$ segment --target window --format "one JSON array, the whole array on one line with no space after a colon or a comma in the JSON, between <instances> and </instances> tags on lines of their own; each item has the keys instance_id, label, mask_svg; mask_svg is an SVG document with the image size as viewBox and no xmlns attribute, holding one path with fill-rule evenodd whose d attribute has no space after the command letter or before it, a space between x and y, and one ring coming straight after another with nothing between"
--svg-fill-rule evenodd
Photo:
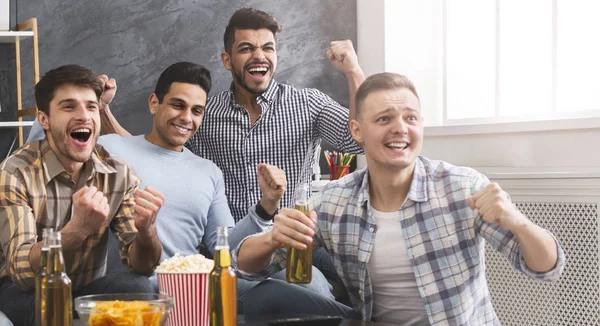
<instances>
[{"instance_id":1,"label":"window","mask_svg":"<svg viewBox=\"0 0 600 326\"><path fill-rule=\"evenodd\" d=\"M431 126L526 121L600 116L600 101L594 99L594 95L600 93L600 42L596 41L600 21L596 17L600 12L600 2L584 0L385 0L385 70L405 74L416 84L425 112L425 124Z\"/></svg>"}]
</instances>

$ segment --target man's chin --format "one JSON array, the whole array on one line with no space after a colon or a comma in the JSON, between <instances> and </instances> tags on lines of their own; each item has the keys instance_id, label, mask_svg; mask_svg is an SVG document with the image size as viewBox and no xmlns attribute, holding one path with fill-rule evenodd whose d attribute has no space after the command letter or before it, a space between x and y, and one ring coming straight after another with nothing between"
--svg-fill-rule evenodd
<instances>
[{"instance_id":1,"label":"man's chin","mask_svg":"<svg viewBox=\"0 0 600 326\"><path fill-rule=\"evenodd\" d=\"M246 85L245 89L250 93L254 95L260 95L266 91L268 86L268 83L267 86L251 87L249 87Z\"/></svg>"},{"instance_id":2,"label":"man's chin","mask_svg":"<svg viewBox=\"0 0 600 326\"><path fill-rule=\"evenodd\" d=\"M86 150L85 152L71 153L70 152L69 158L73 161L81 163L84 163L90 160L92 152L92 150Z\"/></svg>"}]
</instances>

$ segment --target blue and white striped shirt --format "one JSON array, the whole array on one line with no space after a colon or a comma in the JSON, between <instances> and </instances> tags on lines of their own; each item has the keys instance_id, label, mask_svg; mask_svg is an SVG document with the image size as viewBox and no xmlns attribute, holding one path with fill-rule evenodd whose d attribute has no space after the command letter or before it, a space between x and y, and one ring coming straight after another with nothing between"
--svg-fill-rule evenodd
<instances>
[{"instance_id":1,"label":"blue and white striped shirt","mask_svg":"<svg viewBox=\"0 0 600 326\"><path fill-rule=\"evenodd\" d=\"M469 168L453 166L441 161L433 161L418 157L408 196L400 211L401 217L402 235L429 321L433 325L500 325L493 308L485 276L485 241L505 256L514 268L532 278L544 281L554 281L561 275L565 261L564 253L557 240L558 262L550 272L540 273L528 269L523 259L519 243L513 233L485 221L468 206L466 200L490 183L485 176ZM324 187L321 200L315 199L318 217L315 244L323 246L331 253L336 270L346 285L354 309L367 321L372 318L373 300L371 278L367 267L377 233L377 225L369 206L369 173L364 168ZM286 263L285 248L275 251L269 266L258 274L239 273L246 278L259 280L284 267ZM237 248L234 252L233 261L237 267Z\"/></svg>"},{"instance_id":2,"label":"blue and white striped shirt","mask_svg":"<svg viewBox=\"0 0 600 326\"><path fill-rule=\"evenodd\" d=\"M213 162L222 170L225 182L226 194L232 214L236 222L246 215L249 207L256 204L261 198L261 192L258 186L257 167L258 163L267 163L279 167L285 171L288 183L287 189L281 201L281 207L293 207L293 196L295 188L299 183L310 183L315 151L323 139L339 150L351 153L362 153L361 149L352 139L348 126L349 111L327 95L315 89L296 89L291 86L277 83L273 80L265 92L256 98L263 112L253 126L245 108L235 103L233 88L211 97L208 102L199 131L185 144L193 153Z\"/></svg>"}]
</instances>

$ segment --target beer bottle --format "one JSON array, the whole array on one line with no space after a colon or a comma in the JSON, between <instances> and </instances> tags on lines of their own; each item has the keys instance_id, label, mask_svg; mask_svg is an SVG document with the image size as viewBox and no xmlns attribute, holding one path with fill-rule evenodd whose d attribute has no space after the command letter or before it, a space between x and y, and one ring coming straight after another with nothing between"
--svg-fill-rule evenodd
<instances>
[{"instance_id":1,"label":"beer bottle","mask_svg":"<svg viewBox=\"0 0 600 326\"><path fill-rule=\"evenodd\" d=\"M49 248L49 237L54 230L51 228L44 228L42 232L42 244L40 258L40 267L36 275L35 282L35 315L36 325L41 326L42 324L42 295L41 284L43 277L47 275L47 268Z\"/></svg>"},{"instance_id":2,"label":"beer bottle","mask_svg":"<svg viewBox=\"0 0 600 326\"><path fill-rule=\"evenodd\" d=\"M305 250L301 250L288 246L287 251L286 278L287 282L292 283L310 283L312 279L312 244L309 244ZM310 189L308 183L303 183L298 186L295 192L295 209L300 211L309 216L308 198Z\"/></svg>"},{"instance_id":3,"label":"beer bottle","mask_svg":"<svg viewBox=\"0 0 600 326\"><path fill-rule=\"evenodd\" d=\"M231 259L227 235L227 229L224 227L217 227L217 240L215 248L214 261L214 267L210 274L209 286L210 306L210 326L233 326L237 325L237 280L236 275L231 265Z\"/></svg>"},{"instance_id":4,"label":"beer bottle","mask_svg":"<svg viewBox=\"0 0 600 326\"><path fill-rule=\"evenodd\" d=\"M49 246L47 274L41 279L41 289L42 291L41 304L42 309L41 316L43 326L72 326L72 288L71 281L65 271L65 266L62 252L61 235L58 231L49 235Z\"/></svg>"}]
</instances>

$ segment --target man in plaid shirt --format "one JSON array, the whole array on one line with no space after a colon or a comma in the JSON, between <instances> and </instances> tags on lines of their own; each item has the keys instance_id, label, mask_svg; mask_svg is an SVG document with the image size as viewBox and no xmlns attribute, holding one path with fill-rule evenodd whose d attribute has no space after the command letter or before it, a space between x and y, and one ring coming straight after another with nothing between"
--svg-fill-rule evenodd
<instances>
[{"instance_id":1,"label":"man in plaid shirt","mask_svg":"<svg viewBox=\"0 0 600 326\"><path fill-rule=\"evenodd\" d=\"M15 325L35 325L34 288L35 273L40 269L41 230L49 227L61 232L66 271L72 282L73 297L90 294L129 292L152 292L152 287L146 275L151 274L159 261L162 249L156 230L156 215L165 197L150 187L139 189L139 179L123 161L111 156L100 146L96 146L100 128L99 108L103 91L102 83L91 70L77 65L66 65L48 72L35 87L35 99L39 109L38 118L46 133L44 140L32 142L20 148L0 165L0 308ZM132 271L105 277L108 231L113 231L118 241L121 261Z\"/></svg>"},{"instance_id":2,"label":"man in plaid shirt","mask_svg":"<svg viewBox=\"0 0 600 326\"><path fill-rule=\"evenodd\" d=\"M335 267L349 292L352 308L295 287L282 285L276 280L265 281L245 294L255 300L246 300L244 310L259 313L245 316L250 319L283 311L301 314L334 315L406 325L498 325L485 278L484 246L486 241L505 256L514 267L529 277L542 281L554 281L561 275L565 261L564 254L557 240L547 231L534 224L513 205L509 197L496 183L492 183L483 175L470 168L453 166L445 162L430 160L420 156L423 140L423 120L418 96L413 84L404 76L388 73L372 75L360 86L356 96L357 119L350 122L352 135L365 151L368 167L326 185L309 217L294 209L284 209L276 216L272 230L245 239L234 252L234 262L248 279L261 279L286 265L285 245L302 249L312 242L327 249L332 255ZM279 286L277 292L271 292L273 285Z\"/></svg>"}]
</instances>

